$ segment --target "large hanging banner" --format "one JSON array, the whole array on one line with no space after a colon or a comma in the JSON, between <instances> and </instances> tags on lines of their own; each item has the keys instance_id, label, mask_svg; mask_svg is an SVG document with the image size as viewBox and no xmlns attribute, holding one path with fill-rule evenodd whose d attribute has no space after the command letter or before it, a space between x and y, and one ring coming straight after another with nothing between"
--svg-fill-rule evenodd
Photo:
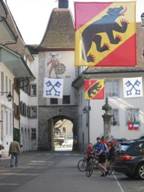
<instances>
[{"instance_id":1,"label":"large hanging banner","mask_svg":"<svg viewBox=\"0 0 144 192\"><path fill-rule=\"evenodd\" d=\"M88 80L84 80L84 95L85 99L104 99L104 79L98 80L94 79L90 79Z\"/></svg>"},{"instance_id":2,"label":"large hanging banner","mask_svg":"<svg viewBox=\"0 0 144 192\"><path fill-rule=\"evenodd\" d=\"M136 77L134 78L124 78L123 81L123 93L124 97L128 98L137 97L142 97L143 95L143 90L142 77Z\"/></svg>"},{"instance_id":3,"label":"large hanging banner","mask_svg":"<svg viewBox=\"0 0 144 192\"><path fill-rule=\"evenodd\" d=\"M63 79L56 79L48 78L44 78L44 83L43 87L44 85L43 97L52 98L62 98L63 96Z\"/></svg>"},{"instance_id":4,"label":"large hanging banner","mask_svg":"<svg viewBox=\"0 0 144 192\"><path fill-rule=\"evenodd\" d=\"M102 66L109 67L136 66L136 1L129 1L127 2L75 2L75 46L76 44L75 51L76 57L75 64L78 66L86 65L84 66Z\"/></svg>"}]
</instances>

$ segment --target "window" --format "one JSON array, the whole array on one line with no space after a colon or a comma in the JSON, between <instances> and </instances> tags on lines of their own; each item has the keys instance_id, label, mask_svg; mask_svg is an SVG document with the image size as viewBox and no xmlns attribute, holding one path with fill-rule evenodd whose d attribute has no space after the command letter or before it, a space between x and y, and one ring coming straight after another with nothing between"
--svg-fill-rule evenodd
<instances>
[{"instance_id":1,"label":"window","mask_svg":"<svg viewBox=\"0 0 144 192\"><path fill-rule=\"evenodd\" d=\"M119 125L119 110L117 109L112 109L112 119L111 124L114 126Z\"/></svg>"},{"instance_id":2,"label":"window","mask_svg":"<svg viewBox=\"0 0 144 192\"><path fill-rule=\"evenodd\" d=\"M131 109L127 109L127 122L132 121L130 122L139 121L139 109L129 108Z\"/></svg>"},{"instance_id":3,"label":"window","mask_svg":"<svg viewBox=\"0 0 144 192\"><path fill-rule=\"evenodd\" d=\"M31 139L34 140L36 139L36 128L32 128L31 131Z\"/></svg>"},{"instance_id":4,"label":"window","mask_svg":"<svg viewBox=\"0 0 144 192\"><path fill-rule=\"evenodd\" d=\"M50 104L58 104L58 99L56 98L50 98Z\"/></svg>"},{"instance_id":5,"label":"window","mask_svg":"<svg viewBox=\"0 0 144 192\"><path fill-rule=\"evenodd\" d=\"M20 103L20 114L24 116L28 115L27 114L27 107L25 103L21 102Z\"/></svg>"},{"instance_id":6,"label":"window","mask_svg":"<svg viewBox=\"0 0 144 192\"><path fill-rule=\"evenodd\" d=\"M13 93L12 92L12 82L9 78L9 92Z\"/></svg>"},{"instance_id":7,"label":"window","mask_svg":"<svg viewBox=\"0 0 144 192\"><path fill-rule=\"evenodd\" d=\"M131 130L135 130L139 128L140 124L139 113L139 109L132 108L128 108L130 109L127 109L127 121L128 129Z\"/></svg>"},{"instance_id":8,"label":"window","mask_svg":"<svg viewBox=\"0 0 144 192\"><path fill-rule=\"evenodd\" d=\"M36 84L31 84L30 87L30 95L32 96L36 96L37 89L36 88Z\"/></svg>"},{"instance_id":9,"label":"window","mask_svg":"<svg viewBox=\"0 0 144 192\"><path fill-rule=\"evenodd\" d=\"M19 106L14 103L14 117L18 119L20 118L19 107Z\"/></svg>"},{"instance_id":10,"label":"window","mask_svg":"<svg viewBox=\"0 0 144 192\"><path fill-rule=\"evenodd\" d=\"M107 96L112 97L119 97L119 80L107 80L105 83L106 97L109 97Z\"/></svg>"},{"instance_id":11,"label":"window","mask_svg":"<svg viewBox=\"0 0 144 192\"><path fill-rule=\"evenodd\" d=\"M20 102L20 114L23 115L23 102Z\"/></svg>"},{"instance_id":12,"label":"window","mask_svg":"<svg viewBox=\"0 0 144 192\"><path fill-rule=\"evenodd\" d=\"M27 111L27 107L25 103L23 103L23 115L26 116L27 114L26 115Z\"/></svg>"},{"instance_id":13,"label":"window","mask_svg":"<svg viewBox=\"0 0 144 192\"><path fill-rule=\"evenodd\" d=\"M27 117L31 118L30 117L30 108L31 107L27 106Z\"/></svg>"},{"instance_id":14,"label":"window","mask_svg":"<svg viewBox=\"0 0 144 192\"><path fill-rule=\"evenodd\" d=\"M6 135L8 135L8 128L9 124L8 119L8 111L6 110L5 112L6 124L5 123L6 129Z\"/></svg>"},{"instance_id":15,"label":"window","mask_svg":"<svg viewBox=\"0 0 144 192\"><path fill-rule=\"evenodd\" d=\"M70 96L68 95L64 95L63 98L63 104L70 104Z\"/></svg>"},{"instance_id":16,"label":"window","mask_svg":"<svg viewBox=\"0 0 144 192\"><path fill-rule=\"evenodd\" d=\"M8 77L6 75L5 80L5 91L8 92Z\"/></svg>"},{"instance_id":17,"label":"window","mask_svg":"<svg viewBox=\"0 0 144 192\"><path fill-rule=\"evenodd\" d=\"M31 106L29 107L30 109L30 118L37 118L37 107L35 106Z\"/></svg>"},{"instance_id":18,"label":"window","mask_svg":"<svg viewBox=\"0 0 144 192\"><path fill-rule=\"evenodd\" d=\"M1 92L5 92L4 91L4 72L1 72ZM0 94L3 95L2 93Z\"/></svg>"},{"instance_id":19,"label":"window","mask_svg":"<svg viewBox=\"0 0 144 192\"><path fill-rule=\"evenodd\" d=\"M12 113L11 111L10 113L10 118L9 116L10 120L10 135L14 134L13 133L13 125L12 127L13 123L12 120L13 122Z\"/></svg>"}]
</instances>

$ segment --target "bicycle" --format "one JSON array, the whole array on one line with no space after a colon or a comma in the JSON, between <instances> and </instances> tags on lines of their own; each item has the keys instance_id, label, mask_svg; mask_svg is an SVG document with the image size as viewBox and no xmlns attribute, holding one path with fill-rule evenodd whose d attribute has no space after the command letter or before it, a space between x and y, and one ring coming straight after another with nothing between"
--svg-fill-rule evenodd
<instances>
[{"instance_id":1,"label":"bicycle","mask_svg":"<svg viewBox=\"0 0 144 192\"><path fill-rule=\"evenodd\" d=\"M85 156L84 158L79 160L77 164L77 167L79 171L84 172L86 170L87 164L87 160Z\"/></svg>"},{"instance_id":2,"label":"bicycle","mask_svg":"<svg viewBox=\"0 0 144 192\"><path fill-rule=\"evenodd\" d=\"M98 157L94 156L92 157L91 157L87 163L87 166L85 170L85 174L88 178L89 177L93 174L94 169L98 167Z\"/></svg>"}]
</instances>

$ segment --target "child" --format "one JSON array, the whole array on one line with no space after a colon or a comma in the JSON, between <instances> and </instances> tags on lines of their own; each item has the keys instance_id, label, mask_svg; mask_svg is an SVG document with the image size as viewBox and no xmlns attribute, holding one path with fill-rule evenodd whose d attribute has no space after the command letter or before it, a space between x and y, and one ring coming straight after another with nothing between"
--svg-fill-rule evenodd
<instances>
[{"instance_id":1,"label":"child","mask_svg":"<svg viewBox=\"0 0 144 192\"><path fill-rule=\"evenodd\" d=\"M89 161L93 156L94 154L93 146L92 143L89 143L87 146L86 153L86 157L88 163Z\"/></svg>"}]
</instances>

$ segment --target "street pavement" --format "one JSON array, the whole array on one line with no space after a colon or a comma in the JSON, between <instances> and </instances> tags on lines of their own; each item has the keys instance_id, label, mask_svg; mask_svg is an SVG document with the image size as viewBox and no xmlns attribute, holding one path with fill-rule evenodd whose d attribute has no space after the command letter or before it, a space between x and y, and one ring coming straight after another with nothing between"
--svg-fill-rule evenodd
<instances>
[{"instance_id":1,"label":"street pavement","mask_svg":"<svg viewBox=\"0 0 144 192\"><path fill-rule=\"evenodd\" d=\"M138 180L130 180L125 176L117 173L113 175L105 177L100 177L100 173L98 170L94 171L93 175L89 178L85 176L85 173L80 172L77 168L77 164L78 160L83 156L79 153L61 152L50 153L46 152L29 152L20 154L19 165L17 168L9 168L9 159L5 160L0 160L0 192L61 192L144 192L144 181Z\"/></svg>"}]
</instances>

